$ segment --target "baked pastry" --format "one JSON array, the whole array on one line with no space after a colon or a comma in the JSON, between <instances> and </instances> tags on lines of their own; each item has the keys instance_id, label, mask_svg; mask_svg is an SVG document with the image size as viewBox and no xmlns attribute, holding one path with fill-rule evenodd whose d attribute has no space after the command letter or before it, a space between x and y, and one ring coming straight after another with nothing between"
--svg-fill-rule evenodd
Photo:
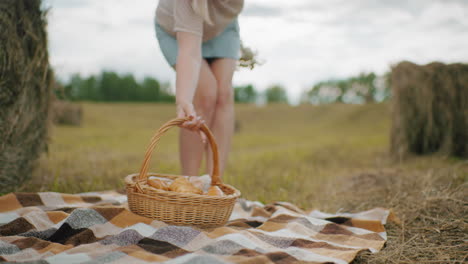
<instances>
[{"instance_id":1,"label":"baked pastry","mask_svg":"<svg viewBox=\"0 0 468 264\"><path fill-rule=\"evenodd\" d=\"M175 180L172 183L169 187L169 190L172 191L182 193L202 194L203 194L202 190L194 186L190 181L183 177L180 177Z\"/></svg>"},{"instance_id":2,"label":"baked pastry","mask_svg":"<svg viewBox=\"0 0 468 264\"><path fill-rule=\"evenodd\" d=\"M160 179L156 179L155 178L151 179L148 179L148 184L153 187L157 189L159 189L168 191L169 189L169 184L165 181Z\"/></svg>"},{"instance_id":3,"label":"baked pastry","mask_svg":"<svg viewBox=\"0 0 468 264\"><path fill-rule=\"evenodd\" d=\"M225 196L224 192L217 186L211 186L208 190L206 194L210 196Z\"/></svg>"}]
</instances>

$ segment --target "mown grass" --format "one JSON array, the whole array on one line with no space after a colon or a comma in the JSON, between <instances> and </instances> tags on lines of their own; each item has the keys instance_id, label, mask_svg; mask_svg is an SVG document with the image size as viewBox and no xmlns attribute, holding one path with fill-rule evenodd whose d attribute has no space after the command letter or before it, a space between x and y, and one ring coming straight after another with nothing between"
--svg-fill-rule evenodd
<instances>
[{"instance_id":1,"label":"mown grass","mask_svg":"<svg viewBox=\"0 0 468 264\"><path fill-rule=\"evenodd\" d=\"M269 202L279 200L288 200L306 208L321 207L319 202L306 198L318 190L321 184L337 176L354 174L364 171L388 168L421 168L425 169L446 166L456 161L423 158L414 160L409 163L394 163L388 158L389 130L389 107L385 104L355 105L337 105L291 107L284 105L261 107L242 105L236 106L236 118L240 123L240 131L235 134L229 164L224 176L225 181L238 187L246 198ZM153 104L94 104L84 103L84 119L81 127L63 126L54 127L48 154L43 157L39 168L34 174L33 180L25 186L25 190L71 192L96 191L123 187L123 176L139 171L145 150L150 138L160 125L174 116L174 106ZM151 167L151 171L173 173L179 173L177 129L173 129L162 141L155 151Z\"/></svg>"},{"instance_id":2,"label":"mown grass","mask_svg":"<svg viewBox=\"0 0 468 264\"><path fill-rule=\"evenodd\" d=\"M377 207L393 208L404 224L389 226L389 242L386 250L372 256L364 254L357 259L356 263L420 263L428 261L455 262L466 258L464 244L467 239L466 207L468 166L466 161L435 155L423 157L412 157L403 161L392 160L389 156L390 107L386 104L350 105L335 105L290 107L285 105L258 107L247 105L236 105L236 118L240 123L240 131L235 134L229 164L224 176L224 181L237 187L245 198L269 203L275 201L289 201L307 209L314 208L330 212L339 210L356 211ZM71 193L124 188L123 179L126 175L139 171L145 150L150 138L160 125L174 116L174 106L151 104L96 104L84 103L84 121L81 127L54 127L48 154L43 156L37 169L33 172L32 180L22 187L22 191L54 191ZM179 174L177 128L162 139L153 156L151 171ZM449 223L455 222L459 223L454 226Z\"/></svg>"},{"instance_id":3,"label":"mown grass","mask_svg":"<svg viewBox=\"0 0 468 264\"><path fill-rule=\"evenodd\" d=\"M292 107L281 105L258 108L254 106L238 105L236 114L240 124L240 131L234 136L233 147L228 168L224 176L225 181L238 187L246 198L268 202L278 200L288 200L306 207L319 206L306 198L322 181L338 175L351 173L364 168L375 168L385 165L388 140L388 107L384 105L353 106L349 105L335 105L316 107L310 106ZM35 172L33 180L24 187L28 190L45 190L63 192L78 192L122 188L124 176L138 171L149 139L159 126L174 116L174 107L170 105L142 104L84 104L84 118L82 127L60 126L54 128L48 154L42 158L39 170ZM177 129L173 130L162 141L156 152L152 162L151 170L159 172L179 173L177 137Z\"/></svg>"}]
</instances>

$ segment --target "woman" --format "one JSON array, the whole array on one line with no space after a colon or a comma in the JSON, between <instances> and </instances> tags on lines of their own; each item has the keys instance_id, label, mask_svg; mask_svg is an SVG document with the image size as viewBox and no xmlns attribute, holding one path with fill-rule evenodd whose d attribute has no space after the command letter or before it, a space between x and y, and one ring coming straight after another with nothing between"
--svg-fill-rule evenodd
<instances>
[{"instance_id":1,"label":"woman","mask_svg":"<svg viewBox=\"0 0 468 264\"><path fill-rule=\"evenodd\" d=\"M176 101L178 117L189 117L193 119L184 123L180 135L180 157L183 175L198 175L204 151L206 154L207 173L211 173L212 167L211 153L206 145L205 138L200 141L196 132L201 134L200 127L204 122L213 133L217 141L220 155L220 174L222 175L227 159L234 128L234 108L232 84L232 78L240 53L240 42L237 18L243 7L243 0L160 0L156 12L155 25L157 38L162 52L167 61L176 70Z\"/></svg>"}]
</instances>

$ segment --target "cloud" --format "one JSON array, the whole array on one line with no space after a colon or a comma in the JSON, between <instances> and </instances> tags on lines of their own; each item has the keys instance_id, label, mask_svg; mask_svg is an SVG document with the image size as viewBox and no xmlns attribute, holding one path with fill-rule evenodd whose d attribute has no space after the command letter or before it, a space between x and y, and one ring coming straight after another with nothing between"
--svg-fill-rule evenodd
<instances>
[{"instance_id":1,"label":"cloud","mask_svg":"<svg viewBox=\"0 0 468 264\"><path fill-rule=\"evenodd\" d=\"M459 0L422 0L402 1L358 0L354 1L342 0L321 1L317 0L262 0L250 1L246 0L244 10L240 16L241 36L245 44L258 51L260 57L266 63L252 71L241 70L236 73L234 83L239 84L252 83L261 90L273 83L281 83L287 87L291 95L296 96L305 88L320 80L344 77L366 71L381 73L389 70L390 65L401 60L410 60L420 64L437 60L445 62L468 61L468 2ZM151 75L165 81L174 81L174 73L164 60L155 39L153 21L157 2L153 0L141 0L137 2L130 0L47 0L52 7L49 19L49 37L51 62L59 76L65 77L77 71L85 74L96 73L103 69L134 73L138 76Z\"/></svg>"},{"instance_id":2,"label":"cloud","mask_svg":"<svg viewBox=\"0 0 468 264\"><path fill-rule=\"evenodd\" d=\"M85 7L90 5L91 0L48 0L50 1L45 1L54 6L54 8L76 8Z\"/></svg>"},{"instance_id":3,"label":"cloud","mask_svg":"<svg viewBox=\"0 0 468 264\"><path fill-rule=\"evenodd\" d=\"M155 76L163 80L171 80L173 76L172 70L167 65L159 51L153 25L154 13L157 3L151 0L140 0L138 5L129 0L119 1L119 5L113 0L88 1L78 0L49 0L48 4L52 6L49 16L49 46L51 61L59 77L65 79L73 73L79 72L85 75L97 73L104 69L114 70L122 73L129 72L135 73L139 78L148 75Z\"/></svg>"}]
</instances>

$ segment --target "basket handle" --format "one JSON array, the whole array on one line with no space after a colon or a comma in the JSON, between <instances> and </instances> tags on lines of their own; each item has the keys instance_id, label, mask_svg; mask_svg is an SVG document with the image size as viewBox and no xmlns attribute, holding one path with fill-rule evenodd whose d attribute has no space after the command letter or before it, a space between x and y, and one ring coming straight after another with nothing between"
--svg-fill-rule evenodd
<instances>
[{"instance_id":1,"label":"basket handle","mask_svg":"<svg viewBox=\"0 0 468 264\"><path fill-rule=\"evenodd\" d=\"M170 120L161 127L159 129L151 139L151 142L147 149L138 179L135 185L139 192L143 192L139 183L142 180L147 179L147 175L149 163L151 159L153 151L160 139L163 134L168 131L171 127L178 126L182 125L185 121L190 121L190 118L178 118ZM211 148L213 153L213 170L211 176L211 185L218 185L222 183L219 174L219 157L217 144L212 133L204 123L200 128L202 132L206 135Z\"/></svg>"}]
</instances>

